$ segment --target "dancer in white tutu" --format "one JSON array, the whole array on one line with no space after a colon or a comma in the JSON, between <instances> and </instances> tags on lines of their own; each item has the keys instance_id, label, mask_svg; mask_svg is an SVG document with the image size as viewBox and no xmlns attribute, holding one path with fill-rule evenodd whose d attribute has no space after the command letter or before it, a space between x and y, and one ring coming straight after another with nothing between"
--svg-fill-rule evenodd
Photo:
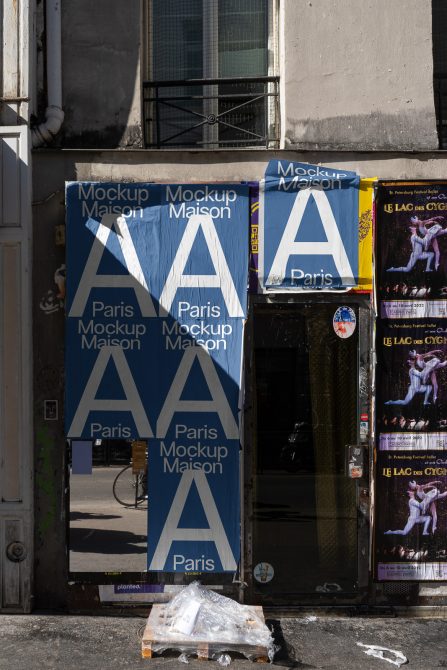
<instances>
[{"instance_id":1,"label":"dancer in white tutu","mask_svg":"<svg viewBox=\"0 0 447 670\"><path fill-rule=\"evenodd\" d=\"M392 534L399 535L408 535L415 525L422 523L424 524L423 535L429 535L429 527L432 517L422 513L423 507L422 503L415 499L415 491L410 489L408 492L409 500L408 504L409 510L409 514L407 522L405 526L402 530L389 530L384 533L388 535Z\"/></svg>"},{"instance_id":2,"label":"dancer in white tutu","mask_svg":"<svg viewBox=\"0 0 447 670\"><path fill-rule=\"evenodd\" d=\"M410 382L407 393L404 399L386 401L384 405L407 405L412 401L416 394L424 393L424 405L428 405L431 403L429 399L433 389L432 384L424 384L422 380L423 378L423 372L416 369L416 362L415 358L410 358L407 362L410 368L409 371Z\"/></svg>"},{"instance_id":3,"label":"dancer in white tutu","mask_svg":"<svg viewBox=\"0 0 447 670\"><path fill-rule=\"evenodd\" d=\"M427 260L425 272L432 272L432 263L435 255L433 251L427 251L424 247L424 239L417 234L417 225L411 225L409 228L411 235L410 240L412 251L407 265L399 267L391 267L387 269L387 272L403 272L407 273L411 271L419 260Z\"/></svg>"},{"instance_id":4,"label":"dancer in white tutu","mask_svg":"<svg viewBox=\"0 0 447 670\"><path fill-rule=\"evenodd\" d=\"M443 220L444 216L438 216L425 220L421 220L416 216L411 217L411 222L418 225L419 231L423 237L424 243L424 250L429 251L431 247L435 255L435 269L439 269L440 259L440 251L438 242L436 238L444 234L447 234L447 229L445 229L437 222Z\"/></svg>"},{"instance_id":5,"label":"dancer in white tutu","mask_svg":"<svg viewBox=\"0 0 447 670\"><path fill-rule=\"evenodd\" d=\"M443 499L447 497L447 490L441 493L437 487L439 485L443 483L440 481L435 481L424 484L419 484L415 481L411 481L409 484L409 489L413 491L417 497L421 502L421 513L424 514L429 510L433 521L432 524L432 533L436 532L437 524L437 512L436 501Z\"/></svg>"},{"instance_id":6,"label":"dancer in white tutu","mask_svg":"<svg viewBox=\"0 0 447 670\"><path fill-rule=\"evenodd\" d=\"M419 353L415 350L409 352L410 358L415 360L417 366L422 372L422 385L426 384L429 379L433 389L433 403L436 403L438 392L438 385L436 371L446 367L447 365L447 360L443 361L438 357L439 354L443 354L444 352L440 350L434 350L423 354Z\"/></svg>"}]
</instances>

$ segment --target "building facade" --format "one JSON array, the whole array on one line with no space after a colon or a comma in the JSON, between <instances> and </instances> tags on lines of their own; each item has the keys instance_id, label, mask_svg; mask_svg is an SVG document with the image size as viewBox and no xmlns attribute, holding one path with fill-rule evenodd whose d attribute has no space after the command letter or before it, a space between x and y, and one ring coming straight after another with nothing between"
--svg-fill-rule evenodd
<instances>
[{"instance_id":1,"label":"building facade","mask_svg":"<svg viewBox=\"0 0 447 670\"><path fill-rule=\"evenodd\" d=\"M447 595L443 573L401 573L398 579L380 577L377 565L377 497L387 491L377 486L378 431L387 432L375 422L375 327L378 304L366 281L341 293L311 284L270 290L252 275L258 248L258 211L264 232L276 218L268 199L269 165L295 171L305 164L327 169L323 177L353 174L369 187L369 210L373 210L372 183L378 196L392 183L439 183L445 179L442 28L447 18L441 2L424 0L400 2L336 0L236 0L224 3L217 0L127 0L48 2L19 3L26 47L17 51L32 65L20 64L21 81L3 90L3 133L17 132L33 145L31 168L24 143L13 147L14 160L24 165L32 183L32 198L24 180L19 217L4 217L4 270L8 277L21 275L21 302L9 286L1 307L14 317L3 320L3 412L12 423L2 439L0 522L3 526L1 607L6 611L39 607L74 610L113 606L113 602L152 602L196 577L243 601L292 607L311 605L444 605ZM243 348L237 413L242 448L234 453L233 472L237 472L237 522L240 526L240 554L234 568L206 570L207 551L193 563L146 571L145 511L126 508L121 527L113 496L98 500L103 480L111 490L114 476L131 461L133 437L148 440L150 468L152 435L99 430L88 435L63 423L77 412L67 405L83 373L80 353L72 356L71 329L90 327L71 324L70 309L89 254L73 232L112 212L118 197L132 199L139 187L159 204L160 185L181 185L186 219L187 185L232 190L245 202L246 236L239 241L242 257L251 226L250 289L246 291L239 345ZM163 502L163 486L148 477L149 545ZM339 307L354 315L356 327L351 337L338 337L334 327ZM77 475L74 451L85 447L88 475ZM152 408L164 380L156 376L147 397ZM8 64L8 39L3 54L3 73L17 71ZM438 537L447 519L438 500ZM3 204L12 198L12 187L4 179ZM196 522L202 530L211 522L197 511ZM97 285L96 311L107 305ZM4 35L10 20L7 3L3 3ZM209 296L205 291L196 304L206 308ZM196 402L194 395L178 396L177 402ZM164 293L153 292L157 312ZM329 244L322 232L314 244ZM27 283L32 252L32 285ZM186 264L181 276L195 275ZM438 376L441 399L443 371Z\"/></svg>"}]
</instances>

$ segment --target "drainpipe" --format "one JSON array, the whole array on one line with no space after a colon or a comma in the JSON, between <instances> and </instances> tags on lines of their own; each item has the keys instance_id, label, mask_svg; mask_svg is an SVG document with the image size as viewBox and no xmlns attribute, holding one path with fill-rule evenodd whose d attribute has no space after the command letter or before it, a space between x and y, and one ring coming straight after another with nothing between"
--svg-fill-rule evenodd
<instances>
[{"instance_id":1,"label":"drainpipe","mask_svg":"<svg viewBox=\"0 0 447 670\"><path fill-rule=\"evenodd\" d=\"M60 130L64 117L64 113L62 109L62 82L61 59L61 25L60 0L46 0L46 43L47 65L47 105L44 122L32 129L32 147L38 147L51 142Z\"/></svg>"}]
</instances>

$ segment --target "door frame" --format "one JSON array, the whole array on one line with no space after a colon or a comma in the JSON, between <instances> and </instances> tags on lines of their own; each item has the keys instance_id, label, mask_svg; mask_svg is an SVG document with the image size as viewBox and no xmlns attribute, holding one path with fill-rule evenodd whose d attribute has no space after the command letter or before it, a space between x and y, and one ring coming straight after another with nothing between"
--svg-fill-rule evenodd
<instances>
[{"instance_id":1,"label":"door frame","mask_svg":"<svg viewBox=\"0 0 447 670\"><path fill-rule=\"evenodd\" d=\"M253 544L254 502L253 498L257 433L256 435L254 360L254 311L257 306L302 305L312 305L327 304L334 305L334 311L341 305L358 306L358 359L359 360L357 442L366 448L364 476L356 481L357 529L357 571L358 595L355 599L340 597L339 602L335 602L334 594L304 594L299 604L290 605L281 595L274 604L289 609L309 605L316 606L361 604L368 600L371 583L370 558L370 495L373 451L372 447L373 371L373 338L374 314L370 294L299 294L284 293L272 295L249 295L248 316L245 330L244 357L244 392L242 481L242 538L241 581L244 587L240 599L246 602L259 604L260 598L259 592L255 592L253 576ZM368 433L360 439L360 414L368 414ZM268 605L273 604L269 598Z\"/></svg>"}]
</instances>

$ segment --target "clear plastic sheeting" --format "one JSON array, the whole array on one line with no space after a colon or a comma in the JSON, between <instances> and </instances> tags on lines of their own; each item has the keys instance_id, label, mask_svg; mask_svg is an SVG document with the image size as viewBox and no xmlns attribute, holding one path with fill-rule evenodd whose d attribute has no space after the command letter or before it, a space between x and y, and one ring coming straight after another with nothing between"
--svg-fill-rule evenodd
<instances>
[{"instance_id":1,"label":"clear plastic sheeting","mask_svg":"<svg viewBox=\"0 0 447 670\"><path fill-rule=\"evenodd\" d=\"M314 615L310 615L306 617L305 617L304 621L306 624L315 622L317 621L317 617Z\"/></svg>"},{"instance_id":2,"label":"clear plastic sheeting","mask_svg":"<svg viewBox=\"0 0 447 670\"><path fill-rule=\"evenodd\" d=\"M225 667L231 664L231 658L229 654L221 654L217 657L217 661L221 666Z\"/></svg>"},{"instance_id":3,"label":"clear plastic sheeting","mask_svg":"<svg viewBox=\"0 0 447 670\"><path fill-rule=\"evenodd\" d=\"M181 591L166 605L163 620L158 626L152 629L152 639L158 643L152 643L152 650L157 653L170 649L176 649L183 652L180 660L185 662L186 655L191 655L205 646L208 658L216 659L222 665L228 665L231 661L231 656L222 652L235 651L252 660L264 655L272 662L276 650L271 632L265 624L263 617L257 613L257 609L242 605L229 598L207 589L198 582L193 582Z\"/></svg>"},{"instance_id":4,"label":"clear plastic sheeting","mask_svg":"<svg viewBox=\"0 0 447 670\"><path fill-rule=\"evenodd\" d=\"M368 645L358 642L357 641L357 645L364 648L364 653L370 656L380 659L384 660L398 667L408 662L408 660L402 652L386 648L381 646L375 645Z\"/></svg>"}]
</instances>

